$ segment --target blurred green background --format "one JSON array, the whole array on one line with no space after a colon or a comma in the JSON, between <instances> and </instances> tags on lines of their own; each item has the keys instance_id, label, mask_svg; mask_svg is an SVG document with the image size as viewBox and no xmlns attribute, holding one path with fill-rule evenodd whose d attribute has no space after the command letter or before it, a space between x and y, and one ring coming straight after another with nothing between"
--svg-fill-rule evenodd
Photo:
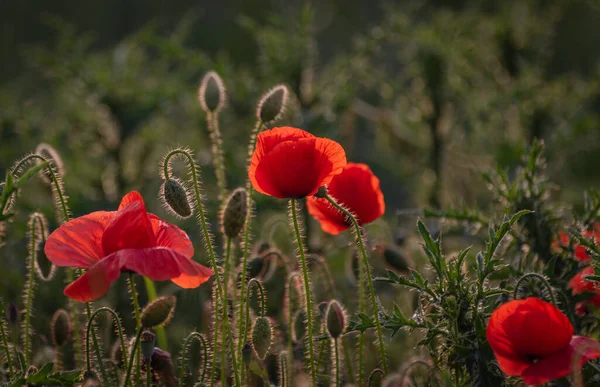
<instances>
[{"instance_id":1,"label":"blurred green background","mask_svg":"<svg viewBox=\"0 0 600 387\"><path fill-rule=\"evenodd\" d=\"M545 141L549 176L557 185L554 195L575 207L581 206L584 188L600 187L600 89L599 76L600 6L594 1L572 0L536 1L408 1L322 0L313 2L241 0L205 1L157 1L109 0L101 2L0 0L0 174L42 141L51 144L60 152L67 168L64 178L72 212L77 216L96 210L116 208L122 195L135 188L145 195L150 210L184 228L198 242L194 220L178 221L168 216L156 199L160 183L158 168L163 153L178 145L191 146L200 162L213 225L216 232L217 192L205 117L196 97L201 76L213 69L221 75L227 88L228 103L220 118L229 187L245 184L246 150L257 100L270 86L286 83L294 95L281 125L296 126L341 142L351 161L368 163L381 180L387 207L386 221L374 225L376 235L392 240L392 230L403 223L395 215L397 210L409 208L459 206L491 207L490 196L476 171L497 166L513 171L525 146L536 137ZM18 303L25 273L25 226L28 214L38 209L46 214L55 228L50 190L40 181L31 182L22 190L18 214L8 226L7 243L0 251L5 272L0 277L0 296ZM323 239L317 225L310 221L306 224L312 249L331 253L330 264L335 277L342 280L347 238ZM185 315L184 310L197 307L208 296L206 292L182 293L180 313L170 334L177 338L202 323L202 313ZM58 296L63 286L58 278L36 295L37 317L47 317L66 302ZM257 219L271 222L286 211L284 202L258 195ZM121 280L104 301L124 312L127 326L131 327L125 283ZM35 321L42 342L48 331L43 318ZM161 284L160 293L178 292L173 286ZM255 239L265 238L263 227L257 225ZM351 290L341 297L351 303ZM204 261L202 250L198 247L197 259Z\"/></svg>"}]
</instances>

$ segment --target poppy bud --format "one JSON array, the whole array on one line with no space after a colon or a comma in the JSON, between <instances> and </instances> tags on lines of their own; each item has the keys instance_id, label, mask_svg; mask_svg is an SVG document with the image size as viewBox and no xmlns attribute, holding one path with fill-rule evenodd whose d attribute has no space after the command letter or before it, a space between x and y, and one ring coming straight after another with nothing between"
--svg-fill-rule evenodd
<instances>
[{"instance_id":1,"label":"poppy bud","mask_svg":"<svg viewBox=\"0 0 600 387\"><path fill-rule=\"evenodd\" d=\"M294 315L293 326L293 337L296 342L302 340L306 334L307 328L307 315L304 310L300 310Z\"/></svg>"},{"instance_id":2,"label":"poppy bud","mask_svg":"<svg viewBox=\"0 0 600 387\"><path fill-rule=\"evenodd\" d=\"M182 218L187 218L191 216L192 212L188 192L180 180L173 178L169 178L163 182L161 189L161 198L166 209L173 213L173 214Z\"/></svg>"},{"instance_id":3,"label":"poppy bud","mask_svg":"<svg viewBox=\"0 0 600 387\"><path fill-rule=\"evenodd\" d=\"M110 353L110 358L114 364L115 364L119 367L121 367L124 365L124 361L121 344L119 340L118 340L114 342L114 343Z\"/></svg>"},{"instance_id":4,"label":"poppy bud","mask_svg":"<svg viewBox=\"0 0 600 387\"><path fill-rule=\"evenodd\" d=\"M258 317L255 321L252 330L252 345L256 355L260 360L264 360L268 352L271 345L272 337L272 333L271 324L268 318L264 317Z\"/></svg>"},{"instance_id":5,"label":"poppy bud","mask_svg":"<svg viewBox=\"0 0 600 387\"><path fill-rule=\"evenodd\" d=\"M66 310L62 309L58 309L54 314L51 320L51 337L52 341L55 346L60 347L64 345L70 338L72 333L72 322L69 314Z\"/></svg>"},{"instance_id":6,"label":"poppy bud","mask_svg":"<svg viewBox=\"0 0 600 387\"><path fill-rule=\"evenodd\" d=\"M34 153L40 155L50 163L49 168L52 168L54 172L61 176L64 174L64 164L59 154L53 147L48 144L44 143L40 143L36 148ZM48 168L44 168L40 173L40 176L45 183L50 184L52 183L51 173L49 172Z\"/></svg>"},{"instance_id":7,"label":"poppy bud","mask_svg":"<svg viewBox=\"0 0 600 387\"><path fill-rule=\"evenodd\" d=\"M20 313L15 303L11 302L8 309L7 314L8 318L8 322L13 325L17 325L19 322L20 318L19 313Z\"/></svg>"},{"instance_id":8,"label":"poppy bud","mask_svg":"<svg viewBox=\"0 0 600 387\"><path fill-rule=\"evenodd\" d=\"M245 226L248 214L248 196L245 188L238 188L233 191L227 199L221 213L221 218L222 228L225 235L230 238L237 237Z\"/></svg>"},{"instance_id":9,"label":"poppy bud","mask_svg":"<svg viewBox=\"0 0 600 387\"><path fill-rule=\"evenodd\" d=\"M323 318L326 316L328 305L329 305L327 301L323 301L318 305L318 309L320 317Z\"/></svg>"},{"instance_id":10,"label":"poppy bud","mask_svg":"<svg viewBox=\"0 0 600 387\"><path fill-rule=\"evenodd\" d=\"M200 85L198 95L202 109L207 113L220 111L224 106L226 97L225 94L225 88L221 78L215 71L209 71L203 78Z\"/></svg>"},{"instance_id":11,"label":"poppy bud","mask_svg":"<svg viewBox=\"0 0 600 387\"><path fill-rule=\"evenodd\" d=\"M334 299L329 305L327 313L326 327L329 334L331 338L336 339L340 337L344 332L346 328L346 321L345 312L341 305Z\"/></svg>"},{"instance_id":12,"label":"poppy bud","mask_svg":"<svg viewBox=\"0 0 600 387\"><path fill-rule=\"evenodd\" d=\"M410 266L409 259L403 255L403 253L399 250L387 247L383 247L382 255L387 266L394 271L401 273L406 273L410 270Z\"/></svg>"},{"instance_id":13,"label":"poppy bud","mask_svg":"<svg viewBox=\"0 0 600 387\"><path fill-rule=\"evenodd\" d=\"M257 118L264 123L270 123L280 119L285 111L288 100L289 93L288 88L284 85L277 85L265 93L261 98L258 104L257 111Z\"/></svg>"},{"instance_id":14,"label":"poppy bud","mask_svg":"<svg viewBox=\"0 0 600 387\"><path fill-rule=\"evenodd\" d=\"M360 265L358 253L355 250L347 261L345 266L345 270L346 276L350 284L354 285L354 286L358 285Z\"/></svg>"},{"instance_id":15,"label":"poppy bud","mask_svg":"<svg viewBox=\"0 0 600 387\"><path fill-rule=\"evenodd\" d=\"M150 303L142 310L141 317L141 322L143 327L152 328L150 327L163 326L168 324L174 312L176 301L176 296L169 296L167 297L159 297Z\"/></svg>"},{"instance_id":16,"label":"poppy bud","mask_svg":"<svg viewBox=\"0 0 600 387\"><path fill-rule=\"evenodd\" d=\"M245 364L249 364L252 358L252 346L248 343L247 343L243 346L242 351L242 358Z\"/></svg>"},{"instance_id":17,"label":"poppy bud","mask_svg":"<svg viewBox=\"0 0 600 387\"><path fill-rule=\"evenodd\" d=\"M156 339L156 335L151 332L147 330L142 332L141 337L141 351L144 358L147 361L151 359L154 351Z\"/></svg>"}]
</instances>

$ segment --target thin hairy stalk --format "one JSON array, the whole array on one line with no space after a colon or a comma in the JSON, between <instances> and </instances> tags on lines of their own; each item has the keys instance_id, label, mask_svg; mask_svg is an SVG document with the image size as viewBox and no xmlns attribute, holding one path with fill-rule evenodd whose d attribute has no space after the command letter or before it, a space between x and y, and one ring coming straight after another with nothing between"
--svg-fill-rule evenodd
<instances>
[{"instance_id":1,"label":"thin hairy stalk","mask_svg":"<svg viewBox=\"0 0 600 387\"><path fill-rule=\"evenodd\" d=\"M26 364L30 364L31 356L31 318L35 288L35 264L40 243L45 242L46 226L41 214L36 213L31 216L29 227L30 238L29 255L29 259L27 263L28 270L24 293L25 307L25 314L22 326L23 333L24 351L25 360Z\"/></svg>"},{"instance_id":2,"label":"thin hairy stalk","mask_svg":"<svg viewBox=\"0 0 600 387\"><path fill-rule=\"evenodd\" d=\"M372 305L372 314L374 318L378 344L380 355L382 370L387 375L388 371L387 364L387 360L385 356L385 351L382 328L379 315L378 304L375 296L375 292L371 274L371 270L364 244L361 229L356 219L348 210L341 206L330 196L326 193L325 197L334 207L346 215L346 216L354 225L357 241L362 258L363 268L365 273Z\"/></svg>"},{"instance_id":3,"label":"thin hairy stalk","mask_svg":"<svg viewBox=\"0 0 600 387\"><path fill-rule=\"evenodd\" d=\"M317 385L316 371L316 366L314 357L313 318L313 310L311 296L310 281L302 237L300 230L296 205L296 199L291 199L290 210L299 252L304 285L305 305L307 317L307 332L309 365L312 383L313 387Z\"/></svg>"},{"instance_id":4,"label":"thin hairy stalk","mask_svg":"<svg viewBox=\"0 0 600 387\"><path fill-rule=\"evenodd\" d=\"M289 377L288 362L287 358L288 356L284 352L279 355L279 366L280 370L279 381L279 386L282 387L286 387L290 386Z\"/></svg>"},{"instance_id":5,"label":"thin hairy stalk","mask_svg":"<svg viewBox=\"0 0 600 387\"><path fill-rule=\"evenodd\" d=\"M341 377L340 371L339 350L339 343L337 338L333 339L332 340L332 344L334 348L334 352L335 372L335 382L334 386L337 387L341 386L340 385Z\"/></svg>"},{"instance_id":6,"label":"thin hairy stalk","mask_svg":"<svg viewBox=\"0 0 600 387\"><path fill-rule=\"evenodd\" d=\"M317 358L317 362L316 365L318 368L322 361L325 354L325 348L327 344L327 342L326 340L322 340L319 345L319 354Z\"/></svg>"},{"instance_id":7,"label":"thin hairy stalk","mask_svg":"<svg viewBox=\"0 0 600 387\"><path fill-rule=\"evenodd\" d=\"M385 376L382 370L378 368L376 368L370 373L367 382L367 387L371 387L375 378L375 375L379 374L382 379L385 377Z\"/></svg>"},{"instance_id":8,"label":"thin hairy stalk","mask_svg":"<svg viewBox=\"0 0 600 387\"><path fill-rule=\"evenodd\" d=\"M157 293L156 288L153 281L147 277L143 276L144 283L149 303L157 298ZM154 328L154 332L156 333L158 346L160 348L167 348L168 346L165 330L163 326L159 326Z\"/></svg>"},{"instance_id":9,"label":"thin hairy stalk","mask_svg":"<svg viewBox=\"0 0 600 387\"><path fill-rule=\"evenodd\" d=\"M543 275L536 273L526 273L518 280L515 286L513 297L515 299L519 299L518 294L522 283L528 278L532 277L542 282L546 288L550 297L552 304L558 307L558 304L553 289L547 280Z\"/></svg>"},{"instance_id":10,"label":"thin hairy stalk","mask_svg":"<svg viewBox=\"0 0 600 387\"><path fill-rule=\"evenodd\" d=\"M213 162L219 191L218 202L223 202L227 196L227 184L225 171L224 158L223 143L219 125L219 119L218 112L207 112L207 117L206 115L208 129L212 144Z\"/></svg>"},{"instance_id":11,"label":"thin hairy stalk","mask_svg":"<svg viewBox=\"0 0 600 387\"><path fill-rule=\"evenodd\" d=\"M227 314L227 302L224 297L223 285L221 281L220 275L218 275L219 270L213 245L211 236L205 214L199 184L197 167L193 158L189 151L181 149L176 149L168 153L164 161L164 167L165 179L169 179L169 170L170 160L174 155L179 155L185 158L190 169L196 202L197 210L197 215L202 231L206 247L210 260L212 268L215 273L214 277L217 285L217 296L220 300L222 306L223 314L222 318L225 332L227 336L230 347L232 366L236 383L238 386L241 385L239 370L237 364L234 339L231 331Z\"/></svg>"},{"instance_id":12,"label":"thin hairy stalk","mask_svg":"<svg viewBox=\"0 0 600 387\"><path fill-rule=\"evenodd\" d=\"M239 302L238 315L239 327L238 338L243 336L243 330L246 325L244 318L245 305L246 296L245 296L247 273L247 262L249 253L251 224L253 205L253 187L249 180L247 180L246 187L248 194L248 204L247 209L248 213L247 220L244 230L243 245L243 252L242 259L240 295ZM248 161L250 159L255 149L257 136L261 129L263 124L262 121L258 121L251 132L248 150ZM238 346L238 352L241 358L242 349L245 344L243 341L239 341Z\"/></svg>"},{"instance_id":13,"label":"thin hairy stalk","mask_svg":"<svg viewBox=\"0 0 600 387\"><path fill-rule=\"evenodd\" d=\"M201 367L199 371L198 379L198 383L203 384L204 382L206 369L208 362L208 349L207 345L206 340L203 335L197 332L193 332L189 334L185 340L181 350L180 369L179 387L184 387L185 373L186 367L188 360L188 355L191 344L194 339L199 341L202 352L202 363Z\"/></svg>"},{"instance_id":14,"label":"thin hairy stalk","mask_svg":"<svg viewBox=\"0 0 600 387\"><path fill-rule=\"evenodd\" d=\"M20 187L28 180L37 173L50 165L48 161L45 161L35 166L34 166L21 175L17 181L18 182L14 182L13 174L9 173L8 176L9 181L13 182L12 189L7 189L6 185L1 194L0 199L0 215L3 214L7 207L9 202L8 198L16 189ZM21 162L16 165L20 168L22 167ZM16 166L12 171L17 171Z\"/></svg>"},{"instance_id":15,"label":"thin hairy stalk","mask_svg":"<svg viewBox=\"0 0 600 387\"><path fill-rule=\"evenodd\" d=\"M293 371L293 339L292 335L293 325L293 310L292 306L293 304L292 295L292 291L296 289L295 282L299 276L299 272L294 272L289 275L288 280L288 332L288 362L289 366L288 371L291 372Z\"/></svg>"},{"instance_id":16,"label":"thin hairy stalk","mask_svg":"<svg viewBox=\"0 0 600 387\"><path fill-rule=\"evenodd\" d=\"M136 321L136 329L140 330L142 329L141 322L141 315L139 305L138 296L135 284L134 275L131 271L129 274L129 281L130 289ZM141 346L137 348L136 359L136 384L140 383L141 375Z\"/></svg>"},{"instance_id":17,"label":"thin hairy stalk","mask_svg":"<svg viewBox=\"0 0 600 387\"><path fill-rule=\"evenodd\" d=\"M150 359L145 361L146 365L146 386L149 387L151 386L152 377L151 376L151 363Z\"/></svg>"},{"instance_id":18,"label":"thin hairy stalk","mask_svg":"<svg viewBox=\"0 0 600 387\"><path fill-rule=\"evenodd\" d=\"M344 358L344 360L348 376L349 376L349 383L352 384L354 383L354 379L351 360L347 346L344 341L344 337L342 336L340 343L342 347Z\"/></svg>"},{"instance_id":19,"label":"thin hairy stalk","mask_svg":"<svg viewBox=\"0 0 600 387\"><path fill-rule=\"evenodd\" d=\"M0 333L8 365L9 369L9 375L11 378L15 375L11 356L10 351L6 330L6 326L4 318L0 316ZM0 306L2 310L5 310L3 301L0 299Z\"/></svg>"},{"instance_id":20,"label":"thin hairy stalk","mask_svg":"<svg viewBox=\"0 0 600 387\"><path fill-rule=\"evenodd\" d=\"M228 301L229 280L230 278L231 256L232 238L227 236L226 241L226 249L224 264L224 298Z\"/></svg>"},{"instance_id":21,"label":"thin hairy stalk","mask_svg":"<svg viewBox=\"0 0 600 387\"><path fill-rule=\"evenodd\" d=\"M125 383L130 383L130 380L132 368L134 361L134 357L137 351L138 346L141 335L143 330L140 328L138 328L136 336L134 342L133 347L131 350L130 358L127 366L127 370L125 378Z\"/></svg>"},{"instance_id":22,"label":"thin hairy stalk","mask_svg":"<svg viewBox=\"0 0 600 387\"><path fill-rule=\"evenodd\" d=\"M214 297L213 300L215 309L213 325L213 351L212 349L213 354L211 364L210 387L215 387L216 371L216 366L217 350L219 342L218 340L220 323L219 302L218 298Z\"/></svg>"},{"instance_id":23,"label":"thin hairy stalk","mask_svg":"<svg viewBox=\"0 0 600 387\"><path fill-rule=\"evenodd\" d=\"M73 326L73 333L72 331L74 346L75 353L74 360L74 366L77 366L78 361L83 361L84 353L83 342L80 337L80 327L79 314L77 308L77 304L73 300L69 299L68 300L69 313L71 314L71 318ZM71 268L67 268L66 273L66 280L67 284L72 283L75 279L75 271ZM94 338L96 335L94 330L93 334L93 341L98 342Z\"/></svg>"},{"instance_id":24,"label":"thin hairy stalk","mask_svg":"<svg viewBox=\"0 0 600 387\"><path fill-rule=\"evenodd\" d=\"M260 307L260 316L263 317L265 316L266 308L266 300L265 291L261 281L253 277L248 283L247 288L247 299L245 300L246 308L245 317L245 321L249 321L249 307L252 287L255 285L254 288L256 289ZM249 329L244 329L243 341L247 343Z\"/></svg>"},{"instance_id":25,"label":"thin hairy stalk","mask_svg":"<svg viewBox=\"0 0 600 387\"><path fill-rule=\"evenodd\" d=\"M97 355L98 364L103 381L107 381L107 376L101 354L100 346L97 338L96 331L92 317L92 309L90 303L86 303L86 312L88 320L88 330L91 325L92 341L94 348L95 352ZM90 359L90 352L86 344L86 356L88 363L88 370L92 369L91 368L90 363L89 357ZM86 343L88 339L86 335Z\"/></svg>"},{"instance_id":26,"label":"thin hairy stalk","mask_svg":"<svg viewBox=\"0 0 600 387\"><path fill-rule=\"evenodd\" d=\"M227 378L226 373L227 365L226 352L223 347L221 351L221 378L220 376L221 385L227 385ZM222 320L221 327L221 338L222 342L225 340L224 335L224 323Z\"/></svg>"},{"instance_id":27,"label":"thin hairy stalk","mask_svg":"<svg viewBox=\"0 0 600 387\"><path fill-rule=\"evenodd\" d=\"M120 319L117 313L113 309L106 307L101 307L92 313L89 318L86 330L86 334L85 345L86 361L87 371L90 372L92 370L90 353L89 344L90 335L94 329L94 322L97 315L104 312L110 313L112 317L115 324L121 347L122 354L126 354L126 346L123 334L123 331ZM102 363L102 357L98 346L95 346L96 355L100 363Z\"/></svg>"}]
</instances>

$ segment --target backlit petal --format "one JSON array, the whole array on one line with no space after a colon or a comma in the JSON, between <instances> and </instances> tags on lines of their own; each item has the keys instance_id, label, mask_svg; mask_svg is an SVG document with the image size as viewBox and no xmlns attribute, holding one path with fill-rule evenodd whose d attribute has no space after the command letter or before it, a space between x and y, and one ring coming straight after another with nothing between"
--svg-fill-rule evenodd
<instances>
[{"instance_id":1,"label":"backlit petal","mask_svg":"<svg viewBox=\"0 0 600 387\"><path fill-rule=\"evenodd\" d=\"M88 270L81 276L64 289L64 294L70 298L80 302L88 302L99 298L107 293L111 285L119 276L121 272L121 265L118 257L110 256L99 261Z\"/></svg>"},{"instance_id":2,"label":"backlit petal","mask_svg":"<svg viewBox=\"0 0 600 387\"><path fill-rule=\"evenodd\" d=\"M122 204L104 232L102 240L103 251L107 255L121 249L147 248L156 246L156 239L143 200L132 200L140 194L134 193L129 193L123 200L126 204Z\"/></svg>"},{"instance_id":3,"label":"backlit petal","mask_svg":"<svg viewBox=\"0 0 600 387\"><path fill-rule=\"evenodd\" d=\"M44 250L47 257L51 262L58 266L85 268L89 268L105 256L102 246L102 235L115 214L115 212L98 211L72 220L62 225L50 234L45 244Z\"/></svg>"},{"instance_id":4,"label":"backlit petal","mask_svg":"<svg viewBox=\"0 0 600 387\"><path fill-rule=\"evenodd\" d=\"M194 248L187 234L176 226L170 223L164 221L152 214L148 214L154 234L155 234L157 247L165 247L171 249L187 258L193 257L194 253Z\"/></svg>"}]
</instances>

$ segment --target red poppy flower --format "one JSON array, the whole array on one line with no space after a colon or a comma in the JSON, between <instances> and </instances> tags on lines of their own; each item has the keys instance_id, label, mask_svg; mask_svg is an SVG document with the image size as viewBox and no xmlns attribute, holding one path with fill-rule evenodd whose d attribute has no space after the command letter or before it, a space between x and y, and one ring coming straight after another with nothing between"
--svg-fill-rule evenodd
<instances>
[{"instance_id":1,"label":"red poppy flower","mask_svg":"<svg viewBox=\"0 0 600 387\"><path fill-rule=\"evenodd\" d=\"M587 251L587 248L583 246L578 244L573 244L574 254L574 259L580 262L587 262L591 260L591 258ZM595 244L600 244L600 231L596 230L598 224L594 224L594 231L588 230L583 232L582 235L585 238L589 239L593 238ZM564 232L559 232L559 240L554 242L552 246L556 248L560 246L567 247L569 246L570 239L568 234Z\"/></svg>"},{"instance_id":2,"label":"red poppy flower","mask_svg":"<svg viewBox=\"0 0 600 387\"><path fill-rule=\"evenodd\" d=\"M254 188L259 192L278 198L300 198L315 194L320 187L329 183L333 177L340 172L346 164L346 155L341 145L334 141L324 138L320 138L300 129L288 127L280 127L264 131L258 135L256 148L252 156L248 173Z\"/></svg>"},{"instance_id":3,"label":"red poppy flower","mask_svg":"<svg viewBox=\"0 0 600 387\"><path fill-rule=\"evenodd\" d=\"M583 367L589 360L600 357L600 344L595 340L581 336L573 336L574 329L567 317L553 305L533 297L522 300L514 300L499 307L491 316L486 332L487 339L503 372L510 376L520 376L527 385L537 385L566 376L574 371Z\"/></svg>"},{"instance_id":4,"label":"red poppy flower","mask_svg":"<svg viewBox=\"0 0 600 387\"><path fill-rule=\"evenodd\" d=\"M185 232L147 212L144 202L140 194L136 192L130 192L122 200L118 210L113 212L99 211L72 220L62 225L49 236L45 245L45 252L49 260L58 266L73 267L87 269L85 273L66 288L64 294L73 299L82 302L90 301L103 296L122 271L131 271L157 281L171 280L182 288L195 288L208 280L213 274L212 270L195 262L191 258L194 253L192 244Z\"/></svg>"},{"instance_id":5,"label":"red poppy flower","mask_svg":"<svg viewBox=\"0 0 600 387\"><path fill-rule=\"evenodd\" d=\"M580 294L586 292L595 292L600 293L600 288L594 283L589 281L585 281L583 275L590 275L594 274L594 267L586 267L572 278L569 282L568 285L574 295Z\"/></svg>"},{"instance_id":6,"label":"red poppy flower","mask_svg":"<svg viewBox=\"0 0 600 387\"><path fill-rule=\"evenodd\" d=\"M344 168L341 173L333 177L327 188L328 193L333 197L343 206L355 215L360 225L372 222L384 214L385 208L384 198L380 188L379 180L366 164L348 163ZM307 205L308 211L314 218L320 222L323 231L333 235L339 234L349 228L352 224L347 220L345 215L336 209L324 198L307 197Z\"/></svg>"},{"instance_id":7,"label":"red poppy flower","mask_svg":"<svg viewBox=\"0 0 600 387\"><path fill-rule=\"evenodd\" d=\"M589 299L582 301L576 303L575 308L575 313L579 316L581 317L586 315L589 310L589 306L593 306L595 309L600 308L600 295L596 295Z\"/></svg>"}]
</instances>

